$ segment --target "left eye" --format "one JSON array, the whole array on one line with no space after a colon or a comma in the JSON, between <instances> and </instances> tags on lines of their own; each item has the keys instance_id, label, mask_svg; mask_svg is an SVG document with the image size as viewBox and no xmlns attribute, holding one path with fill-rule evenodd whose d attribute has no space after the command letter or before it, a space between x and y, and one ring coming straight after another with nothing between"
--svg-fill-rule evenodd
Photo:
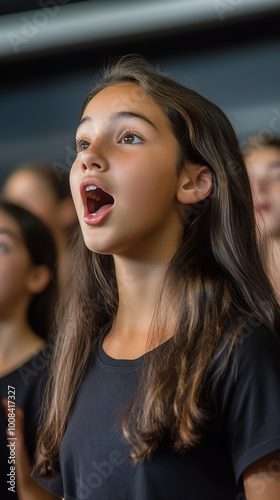
<instances>
[{"instance_id":1,"label":"left eye","mask_svg":"<svg viewBox=\"0 0 280 500\"><path fill-rule=\"evenodd\" d=\"M134 144L138 143L143 142L141 138L138 136L132 133L126 133L121 139L121 143L124 144Z\"/></svg>"}]
</instances>

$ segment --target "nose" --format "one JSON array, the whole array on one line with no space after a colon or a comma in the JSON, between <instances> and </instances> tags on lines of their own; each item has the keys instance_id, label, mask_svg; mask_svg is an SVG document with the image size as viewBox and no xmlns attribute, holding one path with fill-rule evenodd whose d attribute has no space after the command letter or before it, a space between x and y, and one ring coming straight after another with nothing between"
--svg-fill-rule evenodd
<instances>
[{"instance_id":1,"label":"nose","mask_svg":"<svg viewBox=\"0 0 280 500\"><path fill-rule=\"evenodd\" d=\"M80 158L82 170L85 172L88 170L92 170L105 171L108 169L108 162L102 148L101 144L94 141L94 143L90 144L89 147L82 152Z\"/></svg>"}]
</instances>

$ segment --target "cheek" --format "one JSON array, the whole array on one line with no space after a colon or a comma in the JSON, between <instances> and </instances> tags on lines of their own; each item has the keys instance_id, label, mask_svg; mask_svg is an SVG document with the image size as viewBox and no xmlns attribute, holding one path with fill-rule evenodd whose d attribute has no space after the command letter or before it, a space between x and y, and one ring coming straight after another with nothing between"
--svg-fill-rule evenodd
<instances>
[{"instance_id":1,"label":"cheek","mask_svg":"<svg viewBox=\"0 0 280 500\"><path fill-rule=\"evenodd\" d=\"M144 162L135 169L127 169L127 175L123 175L123 179L120 185L123 193L120 197L120 201L125 200L129 205L133 212L154 210L153 211L161 210L171 202L174 198L177 182L176 171L176 167L162 162L158 159L154 162Z\"/></svg>"},{"instance_id":2,"label":"cheek","mask_svg":"<svg viewBox=\"0 0 280 500\"><path fill-rule=\"evenodd\" d=\"M9 261L1 259L0 264L0 305L6 304L7 305L16 300L24 291L25 283L27 276L28 272L27 268L24 267L24 263L20 263L16 261Z\"/></svg>"}]
</instances>

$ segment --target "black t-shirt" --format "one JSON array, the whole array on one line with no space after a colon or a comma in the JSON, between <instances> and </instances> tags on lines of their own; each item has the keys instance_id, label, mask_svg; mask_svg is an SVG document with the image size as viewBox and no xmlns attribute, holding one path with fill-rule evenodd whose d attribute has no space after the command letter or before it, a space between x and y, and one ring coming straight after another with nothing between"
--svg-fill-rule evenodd
<instances>
[{"instance_id":1,"label":"black t-shirt","mask_svg":"<svg viewBox=\"0 0 280 500\"><path fill-rule=\"evenodd\" d=\"M181 454L177 453L166 443L154 454L149 462L135 465L128 458L130 446L123 435L121 427L122 416L137 386L143 365L144 356L134 360L115 360L104 353L101 340L93 353L90 365L77 394L62 443L60 453L61 474L52 480L39 479L39 483L55 494L70 500L245 500L242 473L248 466L263 456L280 449L280 346L272 333L263 326L244 331L237 339L224 375L217 375L211 383L210 417L203 431L200 444Z\"/></svg>"},{"instance_id":2,"label":"black t-shirt","mask_svg":"<svg viewBox=\"0 0 280 500\"><path fill-rule=\"evenodd\" d=\"M13 463L9 464L8 462L10 455L6 433L7 423L7 419L1 401L4 398L8 399L8 389L10 386L10 395L15 395L15 404L24 411L24 439L31 463L33 462L35 450L37 429L42 397L43 388L45 384L47 363L50 355L50 348L46 345L44 348L22 365L15 370L0 378L0 441L1 445L0 454L0 500L18 500L17 493L7 489L12 486L6 482L8 478L7 474L11 472L10 467ZM10 462L13 458L11 454Z\"/></svg>"}]
</instances>

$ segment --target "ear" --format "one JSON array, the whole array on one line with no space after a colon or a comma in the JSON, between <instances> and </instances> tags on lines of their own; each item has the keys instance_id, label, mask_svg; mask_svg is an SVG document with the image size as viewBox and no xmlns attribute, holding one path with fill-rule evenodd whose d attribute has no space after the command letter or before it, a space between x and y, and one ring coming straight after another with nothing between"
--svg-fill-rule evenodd
<instances>
[{"instance_id":1,"label":"ear","mask_svg":"<svg viewBox=\"0 0 280 500\"><path fill-rule=\"evenodd\" d=\"M201 201L205 199L211 192L213 187L213 183L212 176L210 169L206 166L189 165L181 170L179 177L177 193L177 197L178 201L182 203L187 205L196 203Z\"/></svg>"},{"instance_id":2,"label":"ear","mask_svg":"<svg viewBox=\"0 0 280 500\"><path fill-rule=\"evenodd\" d=\"M51 274L49 268L45 265L35 265L30 271L29 275L27 279L26 287L28 292L33 295L35 294L39 294L40 293L47 287L51 280Z\"/></svg>"},{"instance_id":3,"label":"ear","mask_svg":"<svg viewBox=\"0 0 280 500\"><path fill-rule=\"evenodd\" d=\"M72 198L70 198L70 197L60 201L59 202L57 217L58 222L61 229L65 230L71 227L77 220L77 216L76 212Z\"/></svg>"}]
</instances>

